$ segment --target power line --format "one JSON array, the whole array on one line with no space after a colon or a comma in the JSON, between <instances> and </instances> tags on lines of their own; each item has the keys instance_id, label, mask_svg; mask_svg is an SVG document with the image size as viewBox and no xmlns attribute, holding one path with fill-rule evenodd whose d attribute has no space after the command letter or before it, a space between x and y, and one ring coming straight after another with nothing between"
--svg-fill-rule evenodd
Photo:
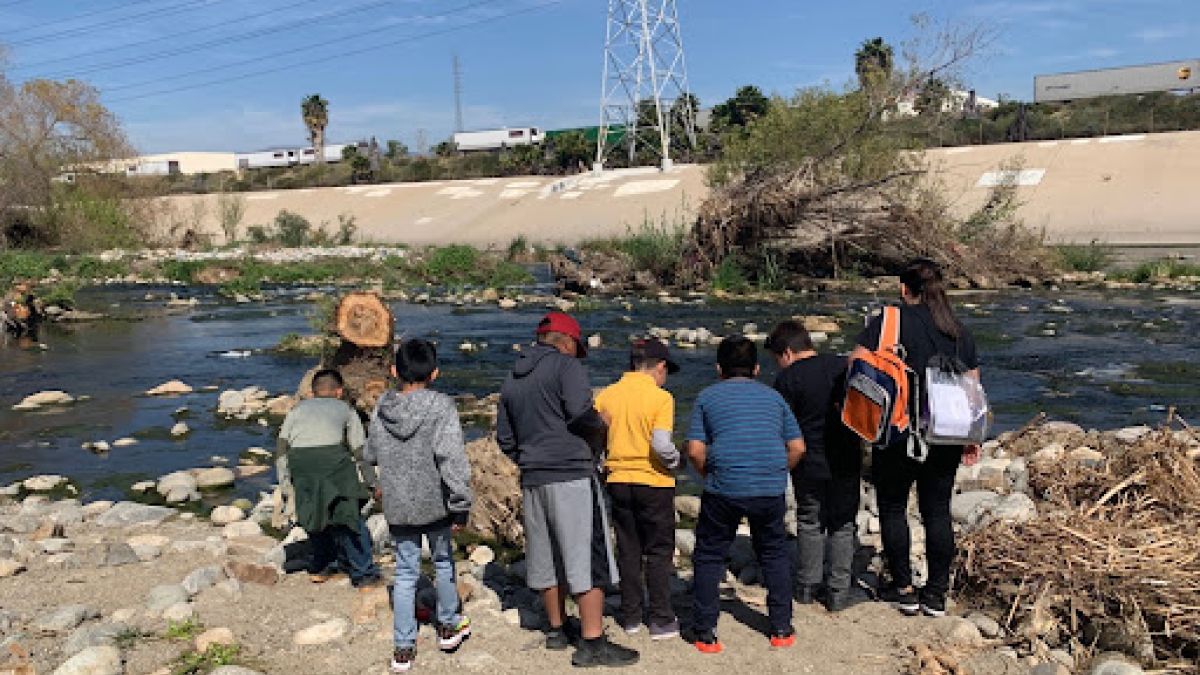
<instances>
[{"instance_id":1,"label":"power line","mask_svg":"<svg viewBox=\"0 0 1200 675\"><path fill-rule=\"evenodd\" d=\"M566 0L550 0L540 4L509 12L483 18L446 28L408 36L404 38L375 45L344 51L336 55L310 59L276 67L204 82L112 99L112 103L136 100L223 84L316 64L322 64L334 60L446 34L488 22L506 19L544 9L561 3ZM483 0L461 7L456 12L492 3L497 0ZM178 79L176 76L168 79Z\"/></svg>"},{"instance_id":2,"label":"power line","mask_svg":"<svg viewBox=\"0 0 1200 675\"><path fill-rule=\"evenodd\" d=\"M130 57L120 60L97 64L80 70L58 71L41 77L49 79L56 79L67 76L80 76L108 70L112 70L173 57L211 47L220 46L275 33L295 27L305 26L313 22L337 18L392 4L396 0L378 0L360 6L290 22L257 29L244 33L226 36L195 44ZM304 0L297 5L318 0Z\"/></svg>"},{"instance_id":3,"label":"power line","mask_svg":"<svg viewBox=\"0 0 1200 675\"><path fill-rule=\"evenodd\" d=\"M280 9L275 8L265 11L229 18L219 22L197 27L189 30L160 36L141 41L121 44L120 49L124 50L170 40L181 37L185 37L217 28L223 28L228 26L232 23L238 23L277 13ZM40 68L52 64L108 54L113 51L113 47L105 47L23 65L13 70L28 70ZM289 5L289 9L308 4L326 0L299 0Z\"/></svg>"},{"instance_id":4,"label":"power line","mask_svg":"<svg viewBox=\"0 0 1200 675\"><path fill-rule=\"evenodd\" d=\"M123 5L110 6L79 14L74 15L55 21L44 22L34 26L16 29L9 32L19 34L58 24L70 23L82 18L111 13L115 11L119 11L128 7L143 4L161 1L159 0L131 0ZM0 4L0 8L21 4L28 0L14 0L7 4Z\"/></svg>"},{"instance_id":5,"label":"power line","mask_svg":"<svg viewBox=\"0 0 1200 675\"><path fill-rule=\"evenodd\" d=\"M66 30L46 34L8 43L8 46L12 47L56 41L88 33L98 29L125 23L135 19L170 15L198 9L209 4L213 4L222 0L212 0L208 2L201 0L184 0L177 3L135 14L129 15ZM149 0L136 0L133 4L141 4Z\"/></svg>"}]
</instances>

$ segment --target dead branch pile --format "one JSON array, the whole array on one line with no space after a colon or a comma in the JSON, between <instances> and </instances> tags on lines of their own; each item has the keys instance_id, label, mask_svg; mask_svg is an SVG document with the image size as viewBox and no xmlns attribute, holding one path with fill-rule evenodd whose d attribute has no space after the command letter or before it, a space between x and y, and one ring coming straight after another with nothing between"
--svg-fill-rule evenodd
<instances>
[{"instance_id":1,"label":"dead branch pile","mask_svg":"<svg viewBox=\"0 0 1200 675\"><path fill-rule=\"evenodd\" d=\"M1008 627L1019 636L1052 645L1075 640L1081 646L1123 651L1148 662L1183 659L1194 662L1200 651L1200 479L1196 463L1198 445L1192 431L1178 432L1166 428L1150 433L1109 453L1103 463L1045 462L1033 465L1030 481L1032 490L1045 501L1038 506L1043 515L1029 522L1013 524L997 523L968 535L963 543L958 576L967 591L980 600L1007 608Z\"/></svg>"}]
</instances>

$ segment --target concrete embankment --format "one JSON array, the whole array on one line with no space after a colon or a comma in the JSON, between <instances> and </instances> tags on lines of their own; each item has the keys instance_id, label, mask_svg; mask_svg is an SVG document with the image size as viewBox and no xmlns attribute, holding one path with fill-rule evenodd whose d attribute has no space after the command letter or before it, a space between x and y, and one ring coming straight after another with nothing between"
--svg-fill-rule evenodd
<instances>
[{"instance_id":1,"label":"concrete embankment","mask_svg":"<svg viewBox=\"0 0 1200 675\"><path fill-rule=\"evenodd\" d=\"M687 222L708 194L704 167L683 165L665 174L655 169L634 169L567 177L517 177L247 193L244 226L270 223L282 208L299 213L315 224L327 221L335 229L339 214L354 215L361 239L383 243L505 245L521 234L535 242L574 244L587 239L620 235L646 221ZM1026 223L1044 230L1053 243L1097 241L1120 246L1200 246L1200 209L1193 194L1200 176L1200 131L1156 134L938 149L929 151L930 162L957 210L965 214L987 200L990 186L1004 179L1002 169L1021 166L1017 179ZM201 229L218 234L216 196L178 196L167 200L184 223L195 218L197 201L204 203Z\"/></svg>"}]
</instances>

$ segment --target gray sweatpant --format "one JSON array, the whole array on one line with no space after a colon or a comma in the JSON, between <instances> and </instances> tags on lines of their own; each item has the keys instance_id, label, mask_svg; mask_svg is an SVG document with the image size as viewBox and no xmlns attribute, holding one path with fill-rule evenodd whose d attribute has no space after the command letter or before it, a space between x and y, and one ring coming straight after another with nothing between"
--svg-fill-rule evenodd
<instances>
[{"instance_id":1,"label":"gray sweatpant","mask_svg":"<svg viewBox=\"0 0 1200 675\"><path fill-rule=\"evenodd\" d=\"M527 583L530 588L540 590L562 585L573 595L584 593L594 588L604 588L620 582L611 542L609 520L603 504L603 492L596 478L592 477L522 489L526 546Z\"/></svg>"},{"instance_id":2,"label":"gray sweatpant","mask_svg":"<svg viewBox=\"0 0 1200 675\"><path fill-rule=\"evenodd\" d=\"M815 587L824 581L829 591L836 593L848 591L851 579L851 571L856 545L856 517L860 495L860 480L858 476L835 476L831 479L817 480L802 478L794 483L797 506L797 529L799 556L796 583ZM828 562L828 576L824 573Z\"/></svg>"}]
</instances>

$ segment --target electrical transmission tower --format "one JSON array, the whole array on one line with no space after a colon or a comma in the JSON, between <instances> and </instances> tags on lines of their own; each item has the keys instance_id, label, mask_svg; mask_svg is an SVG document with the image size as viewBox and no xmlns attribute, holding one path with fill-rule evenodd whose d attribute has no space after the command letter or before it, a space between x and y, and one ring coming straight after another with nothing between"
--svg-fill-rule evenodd
<instances>
[{"instance_id":1,"label":"electrical transmission tower","mask_svg":"<svg viewBox=\"0 0 1200 675\"><path fill-rule=\"evenodd\" d=\"M455 131L460 133L465 131L463 119L462 100L462 81L460 63L457 53L453 54L453 82L455 105Z\"/></svg>"},{"instance_id":2,"label":"electrical transmission tower","mask_svg":"<svg viewBox=\"0 0 1200 675\"><path fill-rule=\"evenodd\" d=\"M650 148L659 158L664 169L671 168L672 137L695 147L695 98L689 93L682 38L675 0L609 0L601 106L601 119L597 142L596 169L601 169L606 159L615 149L625 146L631 164L635 164L639 148Z\"/></svg>"}]
</instances>

